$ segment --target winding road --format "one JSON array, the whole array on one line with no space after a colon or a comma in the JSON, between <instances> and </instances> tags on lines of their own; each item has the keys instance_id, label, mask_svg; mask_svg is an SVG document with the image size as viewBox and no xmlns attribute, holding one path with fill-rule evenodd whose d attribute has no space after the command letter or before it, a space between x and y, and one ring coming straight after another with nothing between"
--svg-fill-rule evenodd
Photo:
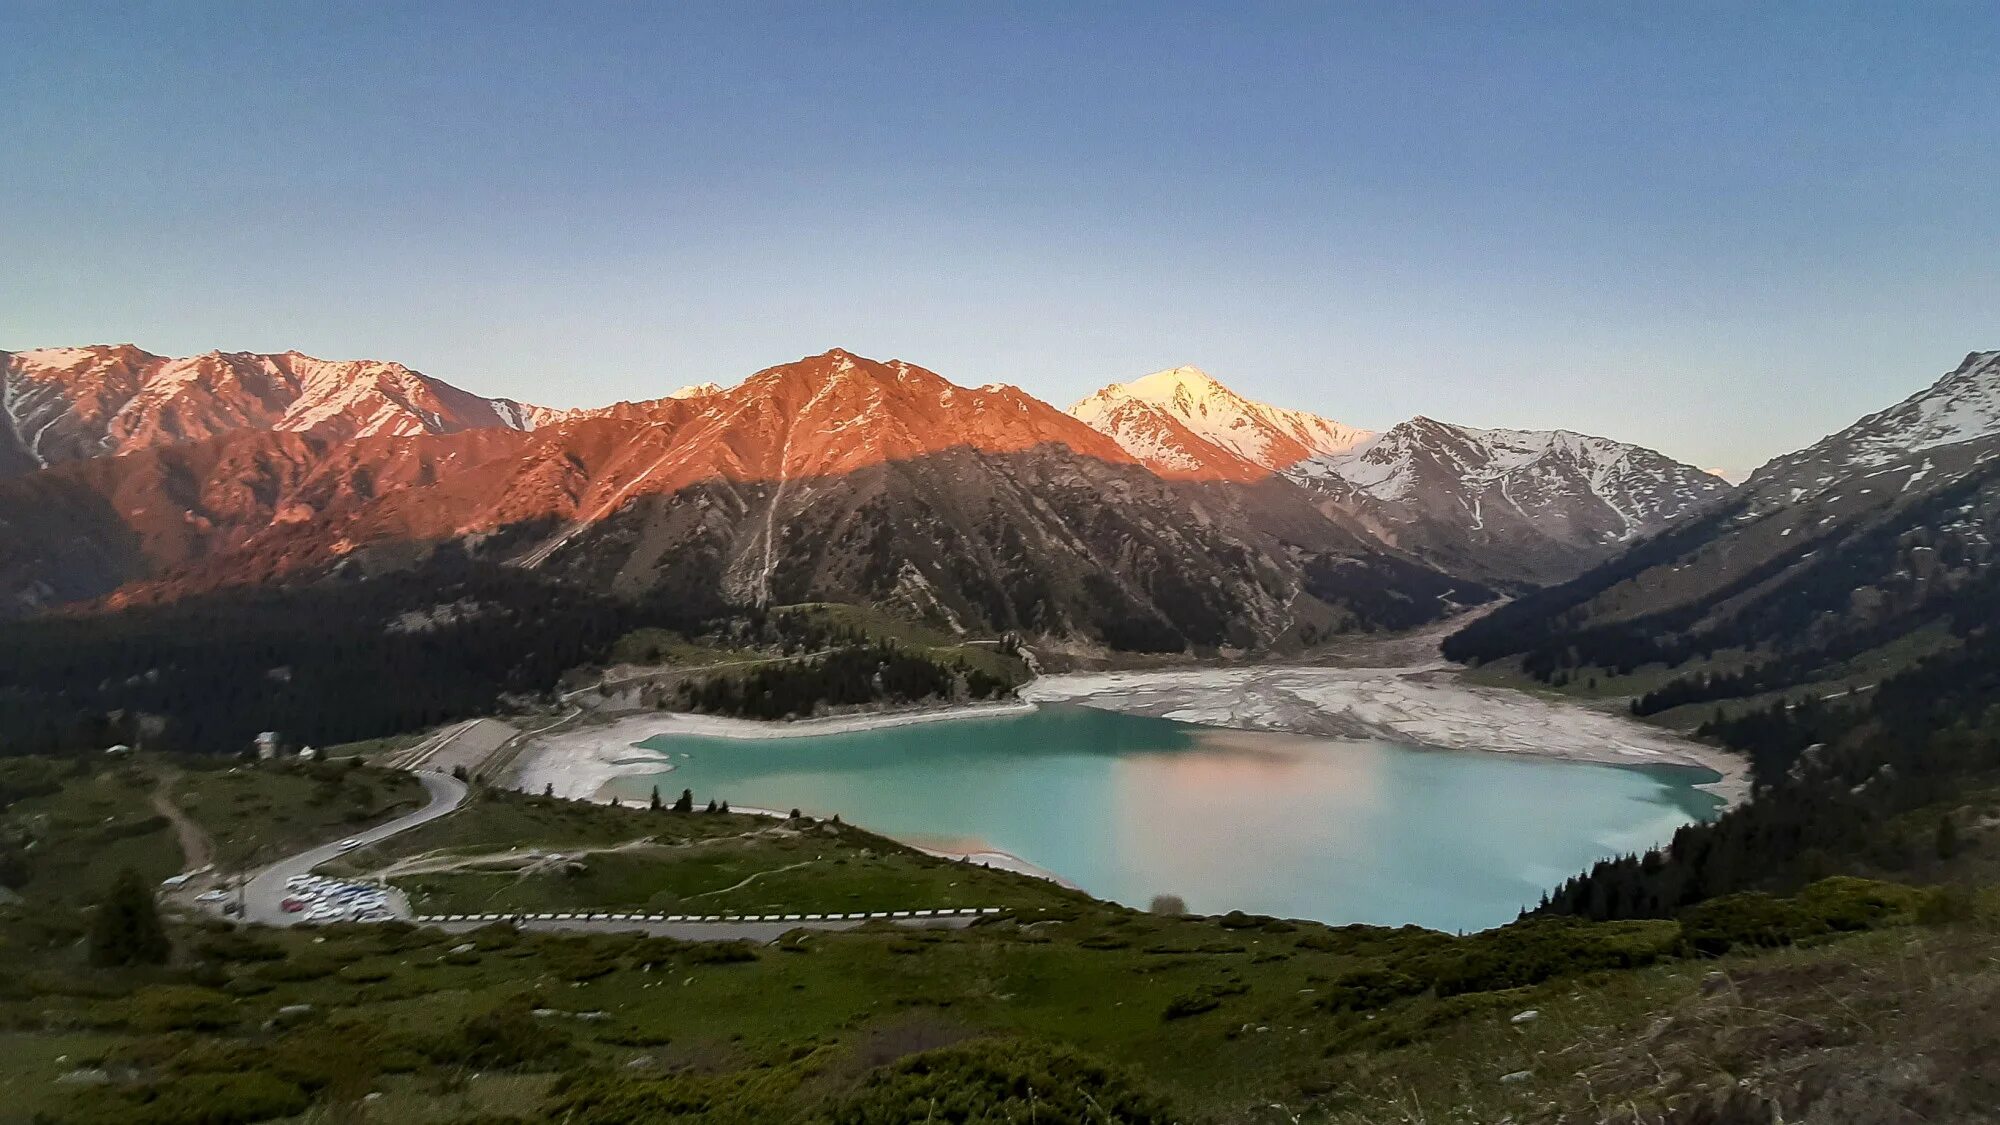
<instances>
[{"instance_id":1,"label":"winding road","mask_svg":"<svg viewBox=\"0 0 2000 1125\"><path fill-rule=\"evenodd\" d=\"M330 842L274 863L253 876L243 889L244 921L274 926L291 926L299 920L296 915L285 913L281 904L287 893L286 880L305 873L346 853L341 841ZM468 790L466 784L447 774L421 770L413 772L429 794L430 801L422 808L348 837L366 846L451 813L465 800ZM409 912L400 895L391 895L396 914L407 917Z\"/></svg>"},{"instance_id":2,"label":"winding road","mask_svg":"<svg viewBox=\"0 0 2000 1125\"><path fill-rule=\"evenodd\" d=\"M358 841L356 848L369 845L455 812L468 796L468 785L449 774L428 768L412 770L431 798L424 807L348 837L323 844L274 863L255 874L242 888L244 922L280 927L299 925L301 916L283 911L282 903L288 893L287 882L355 849L341 846L348 840ZM516 921L523 929L550 931L610 932L638 931L685 940L727 941L732 940L773 941L792 929L843 930L866 924L867 918L833 916L765 921L734 917L712 921L668 921L649 916L610 916L600 913L561 917L526 917ZM952 913L924 911L922 916L889 917L891 924L916 927L963 928L987 911L965 910ZM469 931L498 917L452 920L424 917L417 922L449 931ZM413 914L401 891L390 891L389 908L398 918L411 919Z\"/></svg>"}]
</instances>

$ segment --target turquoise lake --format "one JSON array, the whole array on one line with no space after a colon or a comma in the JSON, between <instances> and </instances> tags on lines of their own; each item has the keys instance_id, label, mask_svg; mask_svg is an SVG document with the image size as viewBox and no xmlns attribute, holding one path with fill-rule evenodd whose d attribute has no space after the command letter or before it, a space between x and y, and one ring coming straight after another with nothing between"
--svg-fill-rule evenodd
<instances>
[{"instance_id":1,"label":"turquoise lake","mask_svg":"<svg viewBox=\"0 0 2000 1125\"><path fill-rule=\"evenodd\" d=\"M1063 705L1015 715L933 722L861 732L755 740L663 735L639 744L674 756L671 772L620 778L611 791L643 800L655 785L669 798L691 787L699 804L715 797L739 806L829 814L916 845L1006 852L1059 875L1094 895L1143 908L1155 893L1179 894L1197 914L1242 911L1317 920L1473 930L1505 923L1552 886L1601 857L1637 851L1667 839L1678 826L1719 812L1720 800L1692 786L1716 776L1693 768L1631 769L1504 755L1217 729Z\"/></svg>"}]
</instances>

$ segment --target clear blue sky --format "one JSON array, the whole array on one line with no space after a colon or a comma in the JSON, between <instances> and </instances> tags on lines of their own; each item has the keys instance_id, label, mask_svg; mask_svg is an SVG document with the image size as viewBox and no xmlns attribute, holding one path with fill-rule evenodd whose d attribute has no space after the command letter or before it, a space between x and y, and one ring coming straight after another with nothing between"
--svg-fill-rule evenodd
<instances>
[{"instance_id":1,"label":"clear blue sky","mask_svg":"<svg viewBox=\"0 0 2000 1125\"><path fill-rule=\"evenodd\" d=\"M655 395L687 381L722 380L832 346L919 362L961 382L1011 381L1062 405L1099 385L1179 363L1197 363L1249 394L1377 427L1417 413L1477 425L1564 426L1642 442L1707 466L1748 467L1910 392L1974 349L2000 347L2000 14L1989 4L1657 4L1257 6L911 4L907 6L262 3L0 3L0 348L127 340L172 355L219 347L397 359L478 390L564 406Z\"/></svg>"}]
</instances>

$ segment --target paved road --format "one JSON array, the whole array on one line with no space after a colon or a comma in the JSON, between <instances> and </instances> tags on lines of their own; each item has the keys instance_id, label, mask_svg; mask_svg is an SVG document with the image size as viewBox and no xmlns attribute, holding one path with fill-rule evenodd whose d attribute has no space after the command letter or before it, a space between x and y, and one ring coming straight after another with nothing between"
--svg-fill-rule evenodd
<instances>
[{"instance_id":1,"label":"paved road","mask_svg":"<svg viewBox=\"0 0 2000 1125\"><path fill-rule=\"evenodd\" d=\"M963 928L989 910L956 913L903 911L885 918L802 917L778 921L719 920L711 922L665 921L633 916L525 917L516 923L526 930L614 933L638 931L685 940L770 942L797 928L830 931L853 929L876 919L916 928ZM243 888L244 921L282 927L296 925L303 919L282 909L287 880L347 854L338 839L284 859L256 873ZM480 724L468 723L443 736L429 750L430 765L412 770L431 798L426 807L347 837L367 846L451 813L463 803L469 791L465 783L436 768L436 753ZM470 931L497 919L492 916L453 921L426 915L417 922L452 932ZM407 919L412 914L400 891L389 894L392 912Z\"/></svg>"},{"instance_id":2,"label":"paved road","mask_svg":"<svg viewBox=\"0 0 2000 1125\"><path fill-rule=\"evenodd\" d=\"M256 874L243 889L244 920L276 926L291 926L299 920L298 916L284 912L280 904L286 893L286 882L290 877L303 874L344 854L339 841L333 841L277 862ZM467 795L467 785L446 774L416 770L415 775L427 790L431 801L423 808L348 837L370 844L443 816L457 808Z\"/></svg>"},{"instance_id":3,"label":"paved road","mask_svg":"<svg viewBox=\"0 0 2000 1125\"><path fill-rule=\"evenodd\" d=\"M798 921L771 923L725 922L703 923L661 923L657 922L577 919L551 920L529 918L515 923L518 928L531 931L578 933L629 933L636 932L688 941L721 941L746 940L761 943L771 942L794 930L839 931L854 929L868 923L861 921ZM971 924L977 915L967 914L942 917L899 919L889 919L891 924L914 928L961 929ZM455 933L468 932L492 923L484 921L445 922L425 920L422 925Z\"/></svg>"}]
</instances>

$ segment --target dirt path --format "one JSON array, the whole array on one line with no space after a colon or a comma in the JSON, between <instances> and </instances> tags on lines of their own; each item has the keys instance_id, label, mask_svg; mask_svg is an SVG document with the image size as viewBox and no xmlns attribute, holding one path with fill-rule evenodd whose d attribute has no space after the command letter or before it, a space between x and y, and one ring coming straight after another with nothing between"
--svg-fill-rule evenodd
<instances>
[{"instance_id":1,"label":"dirt path","mask_svg":"<svg viewBox=\"0 0 2000 1125\"><path fill-rule=\"evenodd\" d=\"M643 837L607 845L531 845L490 852L466 854L440 849L400 858L378 868L361 873L358 878L384 880L417 875L477 871L526 875L545 872L554 864L593 855L645 852L682 853L688 850L755 839L795 835L790 829L772 826L732 835L666 843L655 837Z\"/></svg>"},{"instance_id":2,"label":"dirt path","mask_svg":"<svg viewBox=\"0 0 2000 1125\"><path fill-rule=\"evenodd\" d=\"M150 798L152 808L171 823L184 858L181 871L192 871L211 865L214 854L213 844L209 835L174 803L168 794L170 787L178 778L179 774L169 774L162 777Z\"/></svg>"},{"instance_id":3,"label":"dirt path","mask_svg":"<svg viewBox=\"0 0 2000 1125\"><path fill-rule=\"evenodd\" d=\"M758 879L767 876L804 868L811 866L814 861L801 861L783 867L754 872L737 883L730 886L687 896L690 900L728 893L746 887Z\"/></svg>"}]
</instances>

